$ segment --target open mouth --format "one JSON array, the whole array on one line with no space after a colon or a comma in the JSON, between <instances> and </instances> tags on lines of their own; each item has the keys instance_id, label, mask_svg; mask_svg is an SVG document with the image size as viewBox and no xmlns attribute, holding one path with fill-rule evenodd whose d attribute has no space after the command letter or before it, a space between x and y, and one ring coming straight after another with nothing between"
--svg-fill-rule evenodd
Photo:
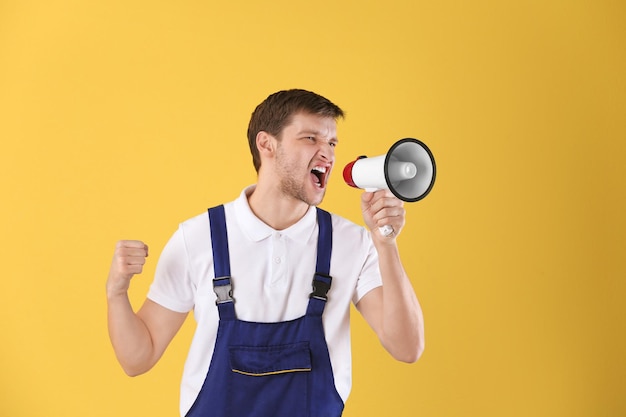
<instances>
[{"instance_id":1,"label":"open mouth","mask_svg":"<svg viewBox=\"0 0 626 417\"><path fill-rule=\"evenodd\" d=\"M315 166L311 171L311 176L312 178L314 183L320 188L324 188L326 184L327 174L327 168L322 166Z\"/></svg>"}]
</instances>

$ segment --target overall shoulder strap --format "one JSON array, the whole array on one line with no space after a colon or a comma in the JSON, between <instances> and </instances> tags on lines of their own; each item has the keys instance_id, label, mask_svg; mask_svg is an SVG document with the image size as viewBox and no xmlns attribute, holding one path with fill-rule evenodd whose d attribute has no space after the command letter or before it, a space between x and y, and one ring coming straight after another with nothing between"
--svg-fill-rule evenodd
<instances>
[{"instance_id":1,"label":"overall shoulder strap","mask_svg":"<svg viewBox=\"0 0 626 417\"><path fill-rule=\"evenodd\" d=\"M321 316L323 312L327 299L327 294L330 289L333 278L329 275L330 271L330 262L332 250L332 219L329 213L317 207L317 215L319 232L318 237L316 269L313 280L313 291L310 295L310 298L307 310L307 315L312 315Z\"/></svg>"},{"instance_id":2,"label":"overall shoulder strap","mask_svg":"<svg viewBox=\"0 0 626 417\"><path fill-rule=\"evenodd\" d=\"M230 273L230 264L227 231L224 206L220 205L215 207L208 209L212 247L214 271L213 288L217 296L216 303L218 308L220 319L235 319L234 302L232 295L232 285Z\"/></svg>"}]
</instances>

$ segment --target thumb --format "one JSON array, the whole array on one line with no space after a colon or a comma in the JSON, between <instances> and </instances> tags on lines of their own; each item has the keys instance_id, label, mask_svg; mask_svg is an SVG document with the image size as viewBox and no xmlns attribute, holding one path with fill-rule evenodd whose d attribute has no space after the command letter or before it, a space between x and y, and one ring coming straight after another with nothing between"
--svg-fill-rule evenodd
<instances>
[{"instance_id":1,"label":"thumb","mask_svg":"<svg viewBox=\"0 0 626 417\"><path fill-rule=\"evenodd\" d=\"M364 191L361 196L361 200L363 204L368 204L372 199L374 195L374 193L370 191Z\"/></svg>"}]
</instances>

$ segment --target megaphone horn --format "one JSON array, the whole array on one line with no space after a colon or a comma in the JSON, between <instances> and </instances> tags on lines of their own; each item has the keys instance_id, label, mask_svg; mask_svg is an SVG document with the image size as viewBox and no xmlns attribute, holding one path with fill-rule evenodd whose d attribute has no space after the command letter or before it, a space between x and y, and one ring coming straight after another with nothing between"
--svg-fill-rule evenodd
<instances>
[{"instance_id":1,"label":"megaphone horn","mask_svg":"<svg viewBox=\"0 0 626 417\"><path fill-rule=\"evenodd\" d=\"M385 155L370 158L366 157L360 157L346 165L343 172L344 180L348 185L368 191L374 191L380 189L388 189L398 198L406 202L415 202L424 198L431 190L434 184L436 173L436 166L431 150L422 142L413 138L405 138L395 142Z\"/></svg>"}]
</instances>

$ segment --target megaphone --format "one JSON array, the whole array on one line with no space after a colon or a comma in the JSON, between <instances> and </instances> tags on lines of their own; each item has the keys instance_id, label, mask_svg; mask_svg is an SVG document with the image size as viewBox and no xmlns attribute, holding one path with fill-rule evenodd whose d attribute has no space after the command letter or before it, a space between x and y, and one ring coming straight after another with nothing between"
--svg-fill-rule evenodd
<instances>
[{"instance_id":1,"label":"megaphone","mask_svg":"<svg viewBox=\"0 0 626 417\"><path fill-rule=\"evenodd\" d=\"M415 202L421 200L432 190L436 175L436 167L434 158L429 148L422 142L413 138L405 138L394 143L385 155L370 158L362 156L346 165L343 171L344 180L348 185L368 191L375 191L381 189L388 189L398 198L406 202ZM392 232L391 228L384 230L380 230L386 236Z\"/></svg>"}]
</instances>

